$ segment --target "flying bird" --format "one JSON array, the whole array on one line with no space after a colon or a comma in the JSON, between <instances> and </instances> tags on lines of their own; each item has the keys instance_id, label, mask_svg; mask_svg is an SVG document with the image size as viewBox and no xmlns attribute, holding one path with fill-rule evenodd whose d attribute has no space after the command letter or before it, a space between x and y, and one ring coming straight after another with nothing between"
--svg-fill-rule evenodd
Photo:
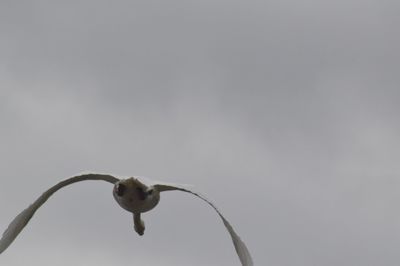
<instances>
[{"instance_id":1,"label":"flying bird","mask_svg":"<svg viewBox=\"0 0 400 266\"><path fill-rule=\"evenodd\" d=\"M230 235L237 254L241 262L242 266L252 266L253 262L250 254L245 244L240 238L231 225L213 203L200 194L189 189L182 185L161 183L162 182L145 182L142 178L136 177L132 177L125 179L119 179L111 175L101 174L84 174L72 177L60 182L43 193L37 200L15 217L3 234L0 240L0 254L5 251L23 229L35 213L49 198L53 194L60 189L68 185L78 182L88 180L100 180L108 182L114 185L113 190L113 197L122 208L133 214L134 229L139 235L143 235L145 230L145 226L141 216L142 213L152 210L160 201L160 192L176 190L189 193L200 198L211 206L218 214Z\"/></svg>"}]
</instances>

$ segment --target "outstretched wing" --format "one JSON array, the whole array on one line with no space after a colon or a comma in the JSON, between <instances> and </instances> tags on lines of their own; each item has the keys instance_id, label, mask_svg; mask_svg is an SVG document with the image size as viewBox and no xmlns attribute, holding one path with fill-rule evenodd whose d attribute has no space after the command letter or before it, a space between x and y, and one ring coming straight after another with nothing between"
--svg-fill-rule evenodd
<instances>
[{"instance_id":1,"label":"outstretched wing","mask_svg":"<svg viewBox=\"0 0 400 266\"><path fill-rule=\"evenodd\" d=\"M15 217L6 230L3 234L0 240L0 255L10 245L26 225L40 206L46 202L50 196L60 189L68 185L78 182L88 180L101 180L109 182L113 184L120 180L110 175L94 174L82 174L84 175L75 176L60 182L46 191L33 203L29 207L22 211L19 215Z\"/></svg>"},{"instance_id":2,"label":"outstretched wing","mask_svg":"<svg viewBox=\"0 0 400 266\"><path fill-rule=\"evenodd\" d=\"M203 196L196 192L190 190L182 186L173 184L156 184L152 186L160 192L165 191L178 190L192 194L198 197L208 203L218 214L222 220L232 239L233 243L242 265L245 266L252 266L253 262L250 253L247 248L244 242L240 238L231 225L217 208L216 206Z\"/></svg>"}]
</instances>

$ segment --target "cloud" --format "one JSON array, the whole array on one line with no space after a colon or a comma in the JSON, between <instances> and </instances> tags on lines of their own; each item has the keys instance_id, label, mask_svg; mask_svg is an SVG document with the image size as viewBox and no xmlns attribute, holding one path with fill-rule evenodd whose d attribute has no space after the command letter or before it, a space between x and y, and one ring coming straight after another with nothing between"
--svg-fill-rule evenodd
<instances>
[{"instance_id":1,"label":"cloud","mask_svg":"<svg viewBox=\"0 0 400 266\"><path fill-rule=\"evenodd\" d=\"M330 3L311 1L230 2L226 1L163 1L113 1L45 1L27 2L3 1L0 6L0 105L2 178L0 188L0 228L5 228L9 221L47 188L62 179L85 170L128 175L143 175L167 181L193 184L216 203L231 221L252 252L256 265L398 265L397 202L399 145L398 106L398 4L390 1L337 1ZM157 209L144 217L148 228L142 239L134 234L130 215L117 207L111 199L110 188L103 184L81 183L59 192L37 214L21 236L0 259L0 264L25 265L28 260L47 265L59 264L102 265L138 262L144 265L231 265L239 264L229 239L216 215L205 205L187 195L176 193L166 194Z\"/></svg>"}]
</instances>

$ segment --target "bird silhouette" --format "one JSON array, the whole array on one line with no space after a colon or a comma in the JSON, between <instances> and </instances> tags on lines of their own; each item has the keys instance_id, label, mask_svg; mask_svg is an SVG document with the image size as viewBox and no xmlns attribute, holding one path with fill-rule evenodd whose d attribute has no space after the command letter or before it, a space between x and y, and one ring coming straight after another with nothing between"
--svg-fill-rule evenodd
<instances>
[{"instance_id":1,"label":"bird silhouette","mask_svg":"<svg viewBox=\"0 0 400 266\"><path fill-rule=\"evenodd\" d=\"M184 185L172 184L151 181L147 179L138 177L132 177L124 179L117 178L111 175L103 174L97 174L90 173L75 176L60 182L46 191L35 201L27 208L15 217L3 234L0 240L0 254L6 250L26 225L35 213L55 192L64 187L77 182L89 180L100 180L108 182L114 185L113 190L113 194L114 198L121 207L133 214L134 229L139 235L143 235L145 230L145 226L140 214L151 210L160 202L160 193L166 191L179 191L186 192L198 197L210 205L218 214L230 235L236 251L242 266L252 266L253 262L250 254L245 244L240 238L228 221L217 208L217 207L206 198L198 193L190 190Z\"/></svg>"}]
</instances>

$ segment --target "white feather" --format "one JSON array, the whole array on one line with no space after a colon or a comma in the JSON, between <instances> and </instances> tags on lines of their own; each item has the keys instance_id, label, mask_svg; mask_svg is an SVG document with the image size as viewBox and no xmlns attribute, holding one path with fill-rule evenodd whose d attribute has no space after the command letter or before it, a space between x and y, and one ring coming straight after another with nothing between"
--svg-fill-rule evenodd
<instances>
[{"instance_id":1,"label":"white feather","mask_svg":"<svg viewBox=\"0 0 400 266\"><path fill-rule=\"evenodd\" d=\"M34 202L27 208L14 218L13 220L3 234L0 240L0 254L7 249L9 245L13 242L18 235L23 229L38 209L41 206L47 201L50 196L60 189L68 185L78 182L88 180L101 180L109 182L113 184L119 180L111 175L93 174L85 174L83 175L75 176L60 182L46 191Z\"/></svg>"},{"instance_id":2,"label":"white feather","mask_svg":"<svg viewBox=\"0 0 400 266\"><path fill-rule=\"evenodd\" d=\"M225 226L231 237L237 254L243 266L253 266L253 261L249 251L245 244L234 230L232 226L228 221L222 214L216 206L205 197L194 191L190 190L184 186L176 184L164 183L159 183L152 186L160 192L176 190L185 192L189 193L198 197L207 203L215 210L222 220Z\"/></svg>"}]
</instances>

